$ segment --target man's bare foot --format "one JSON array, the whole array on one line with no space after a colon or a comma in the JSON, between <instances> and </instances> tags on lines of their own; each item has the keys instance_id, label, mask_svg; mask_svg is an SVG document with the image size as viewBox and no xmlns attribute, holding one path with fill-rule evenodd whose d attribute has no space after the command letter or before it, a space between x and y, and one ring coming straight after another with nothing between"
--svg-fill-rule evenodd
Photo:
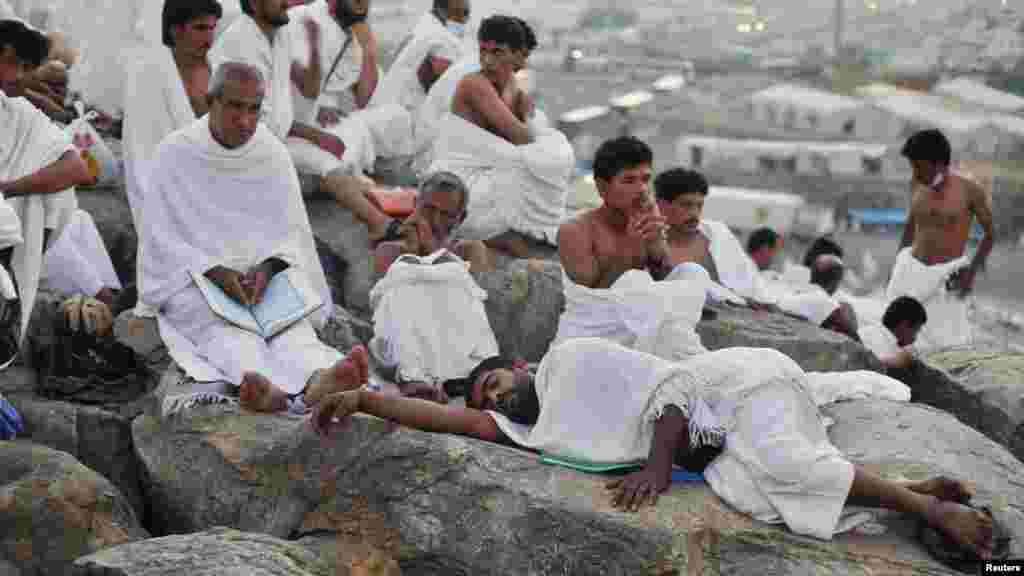
<instances>
[{"instance_id":1,"label":"man's bare foot","mask_svg":"<svg viewBox=\"0 0 1024 576\"><path fill-rule=\"evenodd\" d=\"M938 476L923 481L907 484L906 488L916 493L930 495L944 501L956 502L962 504L967 504L975 494L975 490L972 484L953 479L945 476Z\"/></svg>"},{"instance_id":2,"label":"man's bare foot","mask_svg":"<svg viewBox=\"0 0 1024 576\"><path fill-rule=\"evenodd\" d=\"M330 368L322 371L306 388L304 401L309 406L315 405L325 396L333 393L358 389L368 381L369 360L367 350L362 346L356 346L345 359L340 360Z\"/></svg>"},{"instance_id":3,"label":"man's bare foot","mask_svg":"<svg viewBox=\"0 0 1024 576\"><path fill-rule=\"evenodd\" d=\"M441 404L448 404L449 399L443 388L438 388L424 382L412 381L402 383L398 385L399 390L403 396L413 398L423 399Z\"/></svg>"},{"instance_id":4,"label":"man's bare foot","mask_svg":"<svg viewBox=\"0 0 1024 576\"><path fill-rule=\"evenodd\" d=\"M240 387L240 405L246 409L258 412L280 412L287 410L287 394L282 390L273 384L265 377L255 372L249 372L244 374Z\"/></svg>"},{"instance_id":5,"label":"man's bare foot","mask_svg":"<svg viewBox=\"0 0 1024 576\"><path fill-rule=\"evenodd\" d=\"M983 559L990 559L993 549L993 526L992 517L982 512L951 501L934 500L929 507L926 516L928 523L959 545L972 551Z\"/></svg>"}]
</instances>

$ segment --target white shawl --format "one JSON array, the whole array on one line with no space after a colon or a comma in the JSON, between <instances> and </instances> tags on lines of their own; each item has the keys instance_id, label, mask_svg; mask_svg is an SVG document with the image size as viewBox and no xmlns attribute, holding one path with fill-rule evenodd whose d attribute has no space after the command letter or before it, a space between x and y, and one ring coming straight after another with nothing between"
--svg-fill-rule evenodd
<instances>
[{"instance_id":1,"label":"white shawl","mask_svg":"<svg viewBox=\"0 0 1024 576\"><path fill-rule=\"evenodd\" d=\"M139 234L147 257L142 266L143 281L140 299L158 309L172 296L190 284L190 270L201 274L218 264L243 271L271 257L277 257L308 272L312 286L324 297L324 312L332 310L327 283L318 256L295 170L283 144L261 124L249 142L237 149L226 149L214 140L210 131L208 117L204 117L165 139L158 149L149 178L150 190L143 200L148 225Z\"/></svg>"},{"instance_id":2,"label":"white shawl","mask_svg":"<svg viewBox=\"0 0 1024 576\"><path fill-rule=\"evenodd\" d=\"M563 289L565 297L565 309L559 319L558 331L552 346L574 339L595 337L610 340L624 346L670 360L680 361L705 351L696 330L707 295L707 277L686 275L675 281L656 282L646 271L631 270L624 273L609 289L593 289L575 283L563 272Z\"/></svg>"},{"instance_id":3,"label":"white shawl","mask_svg":"<svg viewBox=\"0 0 1024 576\"><path fill-rule=\"evenodd\" d=\"M220 36L209 53L209 60L214 71L225 61L243 62L257 67L265 77L265 93L263 104L264 120L267 128L282 141L286 139L295 119L292 96L291 67L293 59L294 35L305 34L300 21L294 17L290 23L277 29L272 43L249 15L242 15Z\"/></svg>"},{"instance_id":4,"label":"white shawl","mask_svg":"<svg viewBox=\"0 0 1024 576\"><path fill-rule=\"evenodd\" d=\"M15 180L31 174L58 160L67 152L74 152L75 148L65 133L24 98L9 98L0 91L0 165L0 180ZM43 232L48 220L47 208L58 208L57 195L32 195L6 200L13 210L21 227L18 233L9 213L3 228L3 242L8 245L16 244L12 260L13 272L18 285L22 314L21 337L25 334L38 288L43 252ZM54 235L59 236L75 206L73 201L66 204L67 210L62 210ZM22 242L16 242L20 235Z\"/></svg>"},{"instance_id":5,"label":"white shawl","mask_svg":"<svg viewBox=\"0 0 1024 576\"><path fill-rule=\"evenodd\" d=\"M841 304L817 284L809 284L802 287L794 288L793 292L778 299L777 306L786 313L803 318L817 326L821 326Z\"/></svg>"},{"instance_id":6,"label":"white shawl","mask_svg":"<svg viewBox=\"0 0 1024 576\"><path fill-rule=\"evenodd\" d=\"M764 303L774 303L772 296L763 284L763 280L756 265L746 253L739 241L727 225L718 221L703 218L699 225L699 230L708 240L710 254L718 274L718 283L741 297Z\"/></svg>"},{"instance_id":7,"label":"white shawl","mask_svg":"<svg viewBox=\"0 0 1024 576\"><path fill-rule=\"evenodd\" d=\"M440 131L441 122L450 111L453 98L459 81L467 75L480 70L479 55L475 50L459 62L452 64L430 89L415 116L413 124L414 143L413 150L414 158L413 169L421 175L427 171L433 161L434 153L434 145Z\"/></svg>"},{"instance_id":8,"label":"white shawl","mask_svg":"<svg viewBox=\"0 0 1024 576\"><path fill-rule=\"evenodd\" d=\"M353 37L337 66L329 77L321 79L321 93L315 101L306 98L292 85L296 121L310 125L315 125L316 111L319 106L337 107L348 115L356 110L355 98L351 88L358 82L362 68L362 47ZM309 65L309 54L310 48L304 22L308 18L319 24L320 42L321 74L326 75L331 72L331 66L346 43L349 35L332 16L325 0L318 0L314 3L289 9L290 26L297 26L291 37L293 57L305 66Z\"/></svg>"},{"instance_id":9,"label":"white shawl","mask_svg":"<svg viewBox=\"0 0 1024 576\"><path fill-rule=\"evenodd\" d=\"M461 40L451 33L433 13L428 12L422 16L414 29L408 42L399 53L375 93L371 104L375 106L388 103L398 104L411 113L416 112L425 100L426 94L417 76L417 70L427 56L434 56L448 60L454 64L460 59L462 50Z\"/></svg>"},{"instance_id":10,"label":"white shawl","mask_svg":"<svg viewBox=\"0 0 1024 576\"><path fill-rule=\"evenodd\" d=\"M370 299L373 310L374 337L370 345L376 357L388 366L397 366L399 378L406 381L436 382L467 376L479 362L500 353L484 307L487 293L476 284L468 270L470 265L444 249L427 257L404 255L390 266L385 276L371 290ZM449 257L448 261L436 262L442 256Z\"/></svg>"},{"instance_id":11,"label":"white shawl","mask_svg":"<svg viewBox=\"0 0 1024 576\"><path fill-rule=\"evenodd\" d=\"M467 219L459 229L465 238L482 240L495 237L511 230L555 245L558 227L564 219L569 180L575 164L574 152L564 134L545 125L543 115L530 122L533 141L529 144L517 146L449 112L442 122L435 146L434 161L429 171L450 171L461 177L470 191Z\"/></svg>"},{"instance_id":12,"label":"white shawl","mask_svg":"<svg viewBox=\"0 0 1024 576\"><path fill-rule=\"evenodd\" d=\"M128 67L124 95L124 129L123 138L127 196L136 230L142 230L144 226L141 209L145 175L154 156L158 145L166 136L194 122L196 118L171 50L164 46L148 48ZM142 281L141 264L144 260L140 243L138 247L136 274L136 283L140 290ZM140 303L136 308L136 313L143 316L150 316L154 314Z\"/></svg>"}]
</instances>

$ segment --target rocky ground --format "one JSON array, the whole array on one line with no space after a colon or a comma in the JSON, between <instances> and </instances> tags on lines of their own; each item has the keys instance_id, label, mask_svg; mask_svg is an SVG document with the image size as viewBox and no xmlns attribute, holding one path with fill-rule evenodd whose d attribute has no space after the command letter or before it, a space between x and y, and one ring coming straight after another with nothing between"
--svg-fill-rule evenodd
<instances>
[{"instance_id":1,"label":"rocky ground","mask_svg":"<svg viewBox=\"0 0 1024 576\"><path fill-rule=\"evenodd\" d=\"M953 574L930 557L917 538L915 524L903 516L879 513L864 529L823 542L795 536L783 528L758 523L731 510L703 484L676 484L654 508L630 515L612 510L601 477L542 464L535 454L463 438L393 428L378 420L361 416L331 441L320 440L302 418L248 414L231 405L202 407L164 419L159 409L162 396L175 381L152 326L121 320L116 333L152 359L153 377L130 398L98 404L60 402L36 395L36 370L18 366L0 374L0 390L25 417L28 435L14 442L0 442L0 574L41 575L288 574L298 576L338 574L678 574L717 573L810 574ZM850 459L891 478L917 479L940 473L977 482L979 503L989 504L1013 536L1014 556L1024 556L1024 486L1019 477L1023 458L1024 355L964 349L936 355L899 376L912 388L914 404L866 400L827 405L831 439ZM503 352L537 361L552 340L563 303L558 266L549 252L533 260L507 261L475 279L488 292L487 311ZM781 349L809 371L880 369L872 354L847 338L783 316L724 308L697 327L703 341L711 349L732 346L766 346ZM365 231L328 203L313 200L308 207L322 251L335 266L330 280L346 305L321 336L342 351L373 336L367 308L369 281ZM120 270L133 271L134 242L126 205L116 195L83 193L79 201L94 214ZM38 307L37 327L50 313L45 305Z\"/></svg>"}]
</instances>

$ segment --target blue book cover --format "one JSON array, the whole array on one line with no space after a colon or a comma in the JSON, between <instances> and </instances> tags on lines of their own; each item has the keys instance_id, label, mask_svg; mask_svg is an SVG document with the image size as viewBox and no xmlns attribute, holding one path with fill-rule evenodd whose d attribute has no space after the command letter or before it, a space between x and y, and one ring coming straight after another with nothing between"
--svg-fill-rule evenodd
<instances>
[{"instance_id":1,"label":"blue book cover","mask_svg":"<svg viewBox=\"0 0 1024 576\"><path fill-rule=\"evenodd\" d=\"M218 286L203 275L192 272L192 278L215 314L233 324L269 340L295 323L307 317L322 306L322 302L309 288L303 275L292 267L273 276L269 282L260 303L250 307L238 302L229 296Z\"/></svg>"}]
</instances>

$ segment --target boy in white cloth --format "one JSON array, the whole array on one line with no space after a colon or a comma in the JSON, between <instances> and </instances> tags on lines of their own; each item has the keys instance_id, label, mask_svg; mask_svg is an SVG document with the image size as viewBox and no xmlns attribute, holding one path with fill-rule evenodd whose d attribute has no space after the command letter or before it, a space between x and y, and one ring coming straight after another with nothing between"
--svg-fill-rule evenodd
<instances>
[{"instance_id":1,"label":"boy in white cloth","mask_svg":"<svg viewBox=\"0 0 1024 576\"><path fill-rule=\"evenodd\" d=\"M992 518L958 503L971 494L968 485L941 477L918 483L903 484L885 480L847 461L830 442L803 371L789 357L770 349L731 348L700 355L681 363L673 363L599 339L578 339L553 348L542 360L535 377L521 369L492 369L476 375L464 409L358 390L325 397L311 418L314 428L326 435L333 421L360 411L424 431L461 434L493 442L504 442L565 458L604 463L647 462L641 470L609 483L615 505L632 511L655 500L670 487L673 463L704 473L707 483L724 501L759 520L785 523L793 532L826 540L851 526L840 517L845 505L887 508L919 516L957 542L984 557L992 550Z\"/></svg>"},{"instance_id":2,"label":"boy in white cloth","mask_svg":"<svg viewBox=\"0 0 1024 576\"><path fill-rule=\"evenodd\" d=\"M125 80L123 137L127 195L135 228L141 231L145 226L141 210L144 179L159 143L169 134L187 126L208 112L207 95L211 70L207 57L213 42L213 33L222 14L221 5L215 0L165 0L162 12L162 46L147 49L129 64ZM136 261L136 285L141 290L143 255L139 251ZM155 317L155 311L147 309L140 299L134 311L140 317Z\"/></svg>"},{"instance_id":3,"label":"boy in white cloth","mask_svg":"<svg viewBox=\"0 0 1024 576\"><path fill-rule=\"evenodd\" d=\"M991 193L973 181L951 170L951 147L945 136L939 130L924 130L911 136L901 151L912 166L911 198L901 246L886 292L887 301L906 294L922 302L928 312L929 322L920 335L919 350L930 350L970 344L973 340L967 297L972 293L976 274L982 269L994 243L994 234ZM984 236L971 259L966 253L971 228L975 219L984 231Z\"/></svg>"},{"instance_id":4,"label":"boy in white cloth","mask_svg":"<svg viewBox=\"0 0 1024 576\"><path fill-rule=\"evenodd\" d=\"M74 204L73 187L89 181L88 170L67 135L44 114L23 98L10 98L26 70L39 64L48 53L48 42L43 35L14 20L2 20L0 24L0 127L0 193L5 200L0 206L0 265L13 274L20 306L21 319L17 326L5 327L15 331L18 343L25 333L38 287L43 255L51 236L60 233L70 217Z\"/></svg>"},{"instance_id":5,"label":"boy in white cloth","mask_svg":"<svg viewBox=\"0 0 1024 576\"><path fill-rule=\"evenodd\" d=\"M926 310L920 302L910 296L902 296L892 301L886 309L881 324L869 324L859 328L858 333L863 344L874 353L884 366L893 369L907 368L912 363L914 355L912 348L922 327L926 325L928 319Z\"/></svg>"},{"instance_id":6,"label":"boy in white cloth","mask_svg":"<svg viewBox=\"0 0 1024 576\"><path fill-rule=\"evenodd\" d=\"M305 274L314 296L329 302L329 291L316 252L297 177L282 143L259 122L264 83L258 69L246 64L229 62L218 67L210 84L210 114L168 137L159 146L149 176L143 203L148 225L140 233L146 257L142 267L145 282L139 297L158 311L159 332L173 359L193 380L240 387L241 405L256 410L301 409L316 402L327 391L355 384L352 372L364 373L365 350L347 364L340 353L317 340L313 323L323 323L325 315L299 321L270 340L237 327L215 315L190 274L202 274L243 306L260 301L271 278L289 267Z\"/></svg>"},{"instance_id":7,"label":"boy in white cloth","mask_svg":"<svg viewBox=\"0 0 1024 576\"><path fill-rule=\"evenodd\" d=\"M683 262L694 262L702 265L709 272L712 282L712 297L739 304L747 304L756 309L773 309L772 302L755 263L744 252L739 241L725 223L703 218L703 205L710 190L707 181L700 172L676 167L659 174L654 182L655 193L660 211L666 217L670 261L673 266Z\"/></svg>"},{"instance_id":8,"label":"boy in white cloth","mask_svg":"<svg viewBox=\"0 0 1024 576\"><path fill-rule=\"evenodd\" d=\"M450 111L440 123L430 171L445 170L460 175L472 192L467 219L460 230L463 236L484 241L491 247L518 257L529 256L531 241L554 244L558 226L564 218L568 182L574 162L573 149L563 134L549 126L541 113L534 114L532 100L516 80L516 73L523 70L536 41L530 28L520 20L506 16L491 16L481 23L478 35L481 69L462 78L455 90Z\"/></svg>"}]
</instances>

